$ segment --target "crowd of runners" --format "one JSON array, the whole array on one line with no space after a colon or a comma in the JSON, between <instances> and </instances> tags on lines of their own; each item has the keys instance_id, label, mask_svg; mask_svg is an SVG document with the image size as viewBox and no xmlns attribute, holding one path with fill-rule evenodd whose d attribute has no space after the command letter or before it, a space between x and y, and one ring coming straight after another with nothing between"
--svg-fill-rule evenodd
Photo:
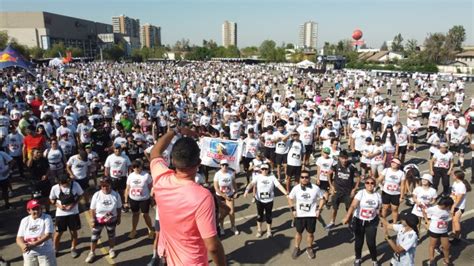
<instances>
[{"instance_id":1,"label":"crowd of runners","mask_svg":"<svg viewBox=\"0 0 474 266\"><path fill-rule=\"evenodd\" d=\"M11 70L1 71L0 120L0 187L5 210L11 208L9 197L16 192L11 183L29 184L31 198L26 207L29 215L22 220L17 235L17 243L23 255L25 265L56 265L56 256L63 232L71 235L70 254L77 258L78 231L84 223L91 223L90 251L85 261L92 264L96 259L97 242L103 229L108 233L109 257L115 258L115 231L117 226L130 227L128 238L137 238L137 226L141 216L148 229L147 237L156 241L149 251L154 253L149 265L155 265L160 259L157 252L160 230L159 207L154 202L153 176L149 174L150 153L157 140L168 131L177 132L163 159L168 162L173 143L179 139L183 128L196 132L201 136L233 140L242 143L242 172L234 171L227 160L221 160L219 170L202 164L195 180L215 195L215 215L218 234L225 235L224 220L229 216L232 234L240 234L235 219L234 199L239 195L252 198L257 210L255 237L272 237L273 202L279 191L288 198L288 207L294 217L291 224L296 230L290 256L296 260L303 252L311 259L315 258L313 246L317 220L329 231L341 221L349 226L354 237L355 265L361 265L363 243L365 238L373 264L378 266L376 244L377 227L383 226L385 239L393 251L392 265L413 265L421 228L426 228L429 236L429 263L435 263L435 253L443 254L443 263L450 264L450 244L460 240L462 215L466 207L466 193L471 189L464 172L469 165L464 159L474 145L474 101L464 95L465 81L457 79L442 83L436 75L390 76L373 76L363 73L334 72L322 74L297 72L294 68L277 65L253 65L199 62L186 64L160 63L126 64L74 63L65 71L42 67L37 67L35 76ZM430 168L423 173L415 163L408 163L407 157L416 158L418 150L429 147L431 157L426 159ZM326 224L319 215L327 206L332 218ZM121 224L121 215L132 215L132 224ZM413 209L402 213L398 206L406 202ZM81 221L79 212L89 212L90 220ZM389 238L389 229L397 233L396 239ZM155 217L149 217L151 208L156 208ZM338 210L342 202L345 210Z\"/></svg>"}]
</instances>

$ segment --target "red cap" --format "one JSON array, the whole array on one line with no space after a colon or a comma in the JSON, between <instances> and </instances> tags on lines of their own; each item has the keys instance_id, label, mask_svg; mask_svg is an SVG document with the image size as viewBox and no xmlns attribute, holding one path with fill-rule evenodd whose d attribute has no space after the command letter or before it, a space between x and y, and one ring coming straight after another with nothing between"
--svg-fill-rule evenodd
<instances>
[{"instance_id":1,"label":"red cap","mask_svg":"<svg viewBox=\"0 0 474 266\"><path fill-rule=\"evenodd\" d=\"M39 200L33 199L27 202L27 209L31 209L41 206L40 202L38 201Z\"/></svg>"}]
</instances>

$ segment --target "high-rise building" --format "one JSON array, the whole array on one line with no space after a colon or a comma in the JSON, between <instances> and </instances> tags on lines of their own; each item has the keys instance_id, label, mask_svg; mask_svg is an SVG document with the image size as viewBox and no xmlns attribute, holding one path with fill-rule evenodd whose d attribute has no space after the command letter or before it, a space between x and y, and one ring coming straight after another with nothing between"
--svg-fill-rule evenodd
<instances>
[{"instance_id":1,"label":"high-rise building","mask_svg":"<svg viewBox=\"0 0 474 266\"><path fill-rule=\"evenodd\" d=\"M225 21L222 25L222 45L227 48L228 47L232 45L237 47L237 24L234 22Z\"/></svg>"},{"instance_id":2,"label":"high-rise building","mask_svg":"<svg viewBox=\"0 0 474 266\"><path fill-rule=\"evenodd\" d=\"M308 21L301 25L300 26L300 31L299 36L300 46L306 49L316 49L317 45L318 24L312 21Z\"/></svg>"},{"instance_id":3,"label":"high-rise building","mask_svg":"<svg viewBox=\"0 0 474 266\"><path fill-rule=\"evenodd\" d=\"M147 23L142 26L141 27L140 36L140 40L142 47L146 47L151 48L159 46L161 46L161 27L158 27Z\"/></svg>"},{"instance_id":4,"label":"high-rise building","mask_svg":"<svg viewBox=\"0 0 474 266\"><path fill-rule=\"evenodd\" d=\"M121 16L116 16L112 17L112 21L113 29L114 33L120 33L127 36L139 38L140 36L140 24L139 19L135 19L128 17L124 15L119 15Z\"/></svg>"}]
</instances>

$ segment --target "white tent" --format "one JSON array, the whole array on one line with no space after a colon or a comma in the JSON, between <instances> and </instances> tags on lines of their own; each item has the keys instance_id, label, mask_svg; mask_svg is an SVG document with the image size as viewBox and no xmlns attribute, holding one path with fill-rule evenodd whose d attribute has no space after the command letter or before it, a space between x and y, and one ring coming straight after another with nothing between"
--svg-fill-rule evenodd
<instances>
[{"instance_id":1,"label":"white tent","mask_svg":"<svg viewBox=\"0 0 474 266\"><path fill-rule=\"evenodd\" d=\"M304 60L300 62L295 65L299 68L303 68L305 69L311 67L311 68L315 68L316 66L316 64L308 60Z\"/></svg>"},{"instance_id":2,"label":"white tent","mask_svg":"<svg viewBox=\"0 0 474 266\"><path fill-rule=\"evenodd\" d=\"M51 66L54 67L60 67L64 65L64 64L60 58L54 58L50 60L48 65L51 67Z\"/></svg>"}]
</instances>

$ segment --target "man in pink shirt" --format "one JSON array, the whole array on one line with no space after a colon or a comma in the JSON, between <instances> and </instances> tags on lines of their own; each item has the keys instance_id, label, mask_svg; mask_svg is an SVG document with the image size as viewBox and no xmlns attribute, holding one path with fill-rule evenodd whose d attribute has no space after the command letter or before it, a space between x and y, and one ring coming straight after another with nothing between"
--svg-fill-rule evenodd
<instances>
[{"instance_id":1,"label":"man in pink shirt","mask_svg":"<svg viewBox=\"0 0 474 266\"><path fill-rule=\"evenodd\" d=\"M208 265L208 252L216 265L226 265L225 253L222 245L217 235L215 205L212 194L194 181L199 166L201 162L199 158L200 150L195 140L188 137L180 138L173 146L171 153L172 163L176 170L170 170L166 161L162 158L163 153L171 142L175 135L183 134L189 136L196 136L197 133L186 128L179 128L175 127L162 136L152 149L150 156L150 167L153 180L153 187L156 203L159 208L160 224L161 229L158 247L158 254L165 257L168 265Z\"/></svg>"}]
</instances>

